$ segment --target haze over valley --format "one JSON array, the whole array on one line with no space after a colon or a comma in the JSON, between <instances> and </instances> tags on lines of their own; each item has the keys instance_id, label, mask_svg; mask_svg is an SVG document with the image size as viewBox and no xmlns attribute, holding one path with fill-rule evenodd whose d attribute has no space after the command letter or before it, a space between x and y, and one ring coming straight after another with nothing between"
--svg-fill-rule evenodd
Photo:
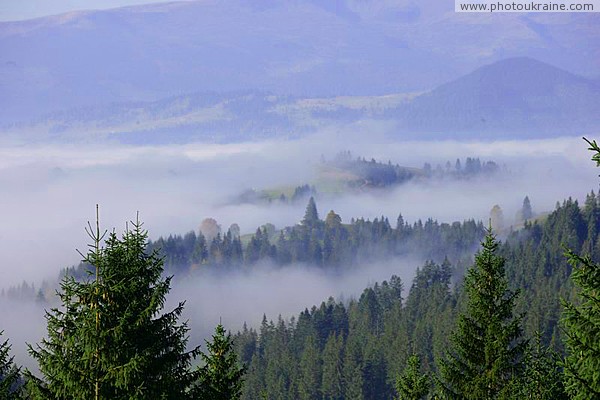
<instances>
[{"instance_id":1,"label":"haze over valley","mask_svg":"<svg viewBox=\"0 0 600 400\"><path fill-rule=\"evenodd\" d=\"M164 309L173 309L186 300L182 318L189 321L189 349L205 341L220 322L235 335L237 356L249 367L243 399L279 392L283 398L318 398L303 390L298 367L313 345L323 367L325 348L342 347L346 391L360 369L363 398L397 398L396 379L421 345L424 374L439 374L438 364L464 300L465 279L490 225L501 242L497 250L505 258L508 288L523 290L515 311L530 312L522 321L527 338L539 330L542 344L563 357L567 352L559 326L562 311L558 298L575 296L562 245L600 259L598 178L585 137L593 141L600 132L600 21L597 13L461 14L449 2L389 0L281 1L197 0L136 5L100 10L79 10L21 21L0 15L0 329L10 341L16 363L40 374L39 366L28 354L26 343L38 343L46 333L44 310L62 306L55 292L63 276L74 276L79 283L90 279L90 264L81 262L91 243L85 230L99 206L101 228L121 234L138 216L148 231L148 248L164 258L164 276L174 275ZM270 381L269 368L284 371L280 382ZM320 395L330 391L318 373ZM351 398L341 392L326 398Z\"/></svg>"}]
</instances>

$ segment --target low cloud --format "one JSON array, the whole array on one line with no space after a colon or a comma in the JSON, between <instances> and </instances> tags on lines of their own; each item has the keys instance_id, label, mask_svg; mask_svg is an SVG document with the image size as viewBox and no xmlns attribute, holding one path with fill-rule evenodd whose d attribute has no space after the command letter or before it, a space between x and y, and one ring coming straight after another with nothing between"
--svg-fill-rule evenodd
<instances>
[{"instance_id":1,"label":"low cloud","mask_svg":"<svg viewBox=\"0 0 600 400\"><path fill-rule=\"evenodd\" d=\"M297 223L303 217L305 204L233 204L231 199L245 189L301 185L314 180L321 155L331 160L339 150L350 150L353 155L420 168L426 161L434 165L471 157L492 160L511 171L492 180L436 181L411 182L389 190L349 193L337 196L321 195L316 202L322 219L331 208L347 223L353 217L388 217L393 226L400 212L408 222L430 218L450 222L473 218L486 221L493 204L500 204L509 225L527 194L535 212L551 211L556 203L570 196L581 201L590 190L597 188L598 178L585 143L579 138L529 141L481 142L397 142L374 135L327 133L300 140L217 145L200 144L154 146L96 145L22 147L5 145L0 151L0 205L3 215L0 231L0 263L4 277L0 286L6 288L26 280L39 286L43 279L54 280L61 268L79 263L80 257L76 249L86 252L88 239L84 231L87 221L95 218L95 204L100 204L101 226L120 232L139 210L152 239L174 233L181 234L197 228L204 218L213 217L226 229L231 223L238 223L243 234L253 232L259 226L269 221L279 228ZM229 329L238 330L244 321L255 327L264 313L275 320L280 313L287 318L332 296L357 297L367 285L398 274L409 288L415 270L425 260L415 259L392 259L377 264L363 265L338 276L318 269L295 265L279 269L266 266L248 272L238 271L227 275L201 274L193 279L175 283L168 302L187 300L185 315L191 322L192 343L200 343L221 318ZM37 343L46 331L43 310L37 304L22 304L3 299L0 309L0 329L5 329L20 363L33 366L26 353L25 342Z\"/></svg>"},{"instance_id":2,"label":"low cloud","mask_svg":"<svg viewBox=\"0 0 600 400\"><path fill-rule=\"evenodd\" d=\"M101 223L104 228L121 230L139 211L152 239L173 233L181 234L196 228L205 217L213 217L225 228L237 222L243 233L251 233L260 225L270 222L279 228L297 223L303 216L305 204L232 204L231 199L244 190L299 185L313 180L320 157L332 158L339 150L350 150L353 154L419 168L426 162L442 165L457 158L476 157L506 165L511 173L495 180L435 181L405 184L392 190L319 197L318 206L322 218L332 208L347 222L353 217L375 218L383 215L394 221L400 212L410 222L431 217L444 222L473 218L486 220L493 205L498 204L503 208L507 219L512 219L526 194L530 197L534 210L538 212L554 209L554 203L570 196L582 200L591 189L597 187L597 172L589 160L585 143L579 138L528 141L482 142L397 142L361 132L343 135L338 132L327 132L313 137L292 141L273 141L232 144L201 144L150 146L103 145L4 147L0 152L0 205L4 213L0 228L0 261L4 276L2 287L55 277L60 268L78 263L80 258L75 249L86 250L87 238L83 230L87 221L95 217L95 204L100 204Z\"/></svg>"},{"instance_id":3,"label":"low cloud","mask_svg":"<svg viewBox=\"0 0 600 400\"><path fill-rule=\"evenodd\" d=\"M348 300L359 297L366 287L385 280L389 280L392 275L397 275L403 280L406 295L417 268L423 265L425 260L414 257L404 257L366 264L343 271L330 271L306 265L291 265L279 268L265 264L255 267L248 271L233 271L225 273L206 272L175 282L169 297L170 307L174 306L175 302L187 299L184 315L189 321L193 342L197 342L210 335L220 320L231 331L238 331L246 322L249 327L258 328L264 314L270 320L276 321L279 315L287 319L314 305L318 306L331 296L338 300Z\"/></svg>"}]
</instances>

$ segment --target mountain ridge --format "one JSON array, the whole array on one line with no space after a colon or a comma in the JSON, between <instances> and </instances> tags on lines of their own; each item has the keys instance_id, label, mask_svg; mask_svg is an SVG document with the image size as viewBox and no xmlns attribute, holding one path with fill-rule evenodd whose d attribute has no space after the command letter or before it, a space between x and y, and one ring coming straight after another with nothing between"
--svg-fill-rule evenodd
<instances>
[{"instance_id":1,"label":"mountain ridge","mask_svg":"<svg viewBox=\"0 0 600 400\"><path fill-rule=\"evenodd\" d=\"M402 2L341 0L331 4L306 0L259 4L230 0L225 2L206 1L174 2L96 11L83 11L25 21L0 22L0 124L31 119L57 110L127 101L152 101L186 92L257 90L300 97L369 96L428 90L462 75L482 65L512 56L525 54L584 75L597 75L600 35L594 28L597 21L590 16L561 14L552 18L562 23L548 24L543 36L531 21L542 22L547 16L503 16L502 20L481 16L457 15L450 8L428 0L417 5ZM486 30L486 35L475 34L474 28ZM586 41L568 40L585 34Z\"/></svg>"},{"instance_id":2,"label":"mountain ridge","mask_svg":"<svg viewBox=\"0 0 600 400\"><path fill-rule=\"evenodd\" d=\"M514 57L483 66L462 77L442 85L429 92L417 97L405 107L396 109L396 117L402 121L401 126L410 131L441 132L451 130L457 133L479 131L483 133L506 134L507 129L519 134L529 133L537 137L543 136L576 135L581 131L597 129L600 125L600 86L594 81L528 57Z\"/></svg>"},{"instance_id":3,"label":"mountain ridge","mask_svg":"<svg viewBox=\"0 0 600 400\"><path fill-rule=\"evenodd\" d=\"M34 133L42 137L61 137L65 140L87 140L91 138L107 138L136 143L163 143L202 140L226 142L300 136L331 125L351 126L365 120L375 120L392 123L394 127L390 133L401 138L424 138L431 139L450 138L475 139L483 135L507 138L532 138L580 135L600 127L600 86L596 81L587 79L531 58L521 57L507 59L481 67L460 78L441 85L428 92L408 94L390 94L382 96L317 98L282 96L263 91L199 92L169 97L155 101L115 103L100 107L84 107L48 114L43 118L4 129L8 131Z\"/></svg>"}]
</instances>

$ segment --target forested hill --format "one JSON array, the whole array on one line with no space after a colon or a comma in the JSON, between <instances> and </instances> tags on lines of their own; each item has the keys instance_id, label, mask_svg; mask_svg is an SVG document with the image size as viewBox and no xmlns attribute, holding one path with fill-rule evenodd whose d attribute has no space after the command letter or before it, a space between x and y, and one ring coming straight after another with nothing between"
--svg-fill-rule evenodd
<instances>
[{"instance_id":1,"label":"forested hill","mask_svg":"<svg viewBox=\"0 0 600 400\"><path fill-rule=\"evenodd\" d=\"M463 168L460 158L453 164L448 160L444 166L437 164L434 169L430 163L425 163L422 168L410 168L401 166L397 164L393 165L390 161L384 163L372 159L368 161L363 157L353 158L350 151L338 153L330 162L324 161L324 165L335 167L356 177L348 182L352 186L387 187L403 183L416 178L434 178L469 179L479 177L489 177L500 171L498 165L493 161L482 161L478 158L466 157Z\"/></svg>"},{"instance_id":2,"label":"forested hill","mask_svg":"<svg viewBox=\"0 0 600 400\"><path fill-rule=\"evenodd\" d=\"M465 307L463 285L451 285L451 278L457 269L447 261L441 263L427 262L419 269L412 283L402 281L396 276L366 289L358 299L345 302L328 299L318 306L303 310L296 318L285 320L280 317L274 322L265 317L258 330L244 328L235 339L240 357L249 367L243 399L256 399L267 393L272 398L286 399L307 398L341 399L346 398L383 399L395 396L395 384L411 354L420 354L424 372L437 372L439 359L448 347L448 339L456 321L457 313ZM497 251L506 259L505 269L510 288L520 290L515 314L524 313L523 325L526 337L532 338L535 331L540 331L542 344L548 344L564 355L564 348L558 323L561 311L560 298L572 298L573 288L570 278L571 269L564 255L564 246L590 255L596 260L600 258L598 231L600 227L600 208L598 199L592 192L581 209L577 202L570 199L564 202L543 221L525 224L523 229L512 233ZM542 360L554 365L552 357Z\"/></svg>"},{"instance_id":3,"label":"forested hill","mask_svg":"<svg viewBox=\"0 0 600 400\"><path fill-rule=\"evenodd\" d=\"M223 271L268 262L278 265L299 262L340 270L374 259L417 252L428 261L419 267L413 282L403 282L398 276L366 288L358 298L344 301L330 298L290 319L277 318L275 322L265 316L262 321L245 321L258 329L244 327L234 338L237 354L248 367L243 390L245 400L261 398L267 393L270 398L290 399L305 398L341 399L345 398L386 399L396 395L396 382L413 354L420 356L423 373L440 375L439 364L450 345L449 339L457 324L457 317L468 305L462 278L465 266L472 264L472 255L485 232L483 225L472 221L448 224L429 221L406 224L400 215L393 228L385 217L369 221L360 219L344 225L333 211L322 221L312 198L301 223L276 233L265 227L260 228L244 247L234 226L223 237L217 230L209 247L203 234L192 233L151 243L150 248L161 252L170 267L167 273L181 277L199 270ZM590 256L592 260L600 260L600 199L592 191L581 208L576 200L568 199L543 219L525 222L522 229L510 233L496 252L505 259L504 269L509 288L518 292L514 315L522 315L523 338L531 339L539 331L542 349L548 346L565 356L565 334L559 327L562 310L560 299L574 299L577 292L570 278L572 271L563 253L565 248ZM545 379L560 382L558 361L545 351L529 356L527 369L539 361L549 373ZM66 272L77 275L85 273L84 265Z\"/></svg>"},{"instance_id":4,"label":"forested hill","mask_svg":"<svg viewBox=\"0 0 600 400\"><path fill-rule=\"evenodd\" d=\"M298 186L268 188L260 190L252 189L246 189L233 199L233 203L296 203L307 200L310 196L323 195L335 195L381 189L394 188L409 182L426 182L435 184L442 180L457 181L494 178L501 173L510 173L506 167L500 168L496 162L483 160L475 157L468 157L450 162L449 160L442 164L433 164L425 162L421 168L402 166L397 163L393 165L390 160L384 162L373 159L368 160L363 157L353 157L350 151L342 151L329 160L322 157L316 169L316 175L314 181Z\"/></svg>"},{"instance_id":5,"label":"forested hill","mask_svg":"<svg viewBox=\"0 0 600 400\"><path fill-rule=\"evenodd\" d=\"M320 219L315 201L311 198L306 209L305 216L299 224L276 231L273 225L267 224L257 229L245 246L235 228L221 234L213 219L212 230L198 233L190 232L182 236L170 236L150 243L149 251L156 250L164 257L167 271L178 275L201 269L227 269L267 262L279 266L300 263L331 269L342 269L396 256L414 256L419 258L442 261L446 258L455 263L470 259L484 233L484 224L469 220L450 224L437 222L431 219L408 224L400 214L393 224L384 216L373 220L353 219L347 224L343 224L340 216L333 211L328 212L324 220Z\"/></svg>"}]
</instances>

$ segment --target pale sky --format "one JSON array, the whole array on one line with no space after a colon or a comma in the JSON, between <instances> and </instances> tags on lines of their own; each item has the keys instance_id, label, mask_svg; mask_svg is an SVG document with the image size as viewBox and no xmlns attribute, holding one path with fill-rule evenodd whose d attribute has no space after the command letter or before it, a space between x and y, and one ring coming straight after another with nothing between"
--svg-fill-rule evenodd
<instances>
[{"instance_id":1,"label":"pale sky","mask_svg":"<svg viewBox=\"0 0 600 400\"><path fill-rule=\"evenodd\" d=\"M49 15L53 15L78 10L105 9L131 5L166 2L170 0L0 0L0 21L9 21L30 19Z\"/></svg>"}]
</instances>

